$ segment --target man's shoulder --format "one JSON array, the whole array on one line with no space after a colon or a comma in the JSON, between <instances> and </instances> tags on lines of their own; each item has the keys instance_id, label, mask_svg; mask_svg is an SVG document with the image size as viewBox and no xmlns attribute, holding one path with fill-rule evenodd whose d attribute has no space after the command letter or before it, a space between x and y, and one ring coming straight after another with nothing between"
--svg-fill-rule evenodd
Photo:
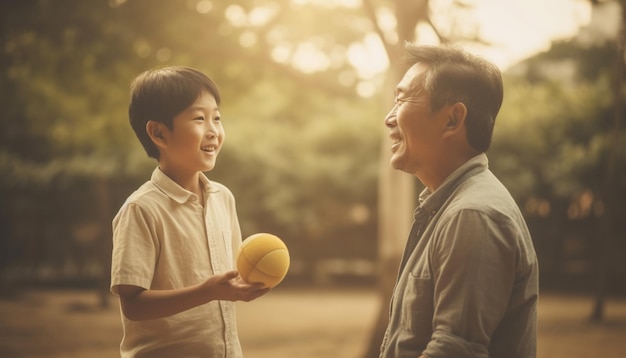
<instances>
[{"instance_id":1,"label":"man's shoulder","mask_svg":"<svg viewBox=\"0 0 626 358\"><path fill-rule=\"evenodd\" d=\"M516 215L519 209L518 205L508 190L500 180L488 169L469 178L462 183L458 187L449 199L448 211L452 211L456 212L466 210L472 210L494 215L497 213L508 215Z\"/></svg>"}]
</instances>

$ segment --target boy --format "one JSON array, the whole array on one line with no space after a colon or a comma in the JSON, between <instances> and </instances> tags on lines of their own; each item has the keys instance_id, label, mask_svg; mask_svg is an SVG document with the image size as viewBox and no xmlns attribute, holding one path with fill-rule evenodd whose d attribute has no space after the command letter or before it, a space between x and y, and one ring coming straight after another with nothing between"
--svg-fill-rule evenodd
<instances>
[{"instance_id":1,"label":"boy","mask_svg":"<svg viewBox=\"0 0 626 358\"><path fill-rule=\"evenodd\" d=\"M129 110L129 116L132 127L149 156L158 160L158 167L153 171L151 179L130 195L113 220L112 292L119 296L124 334L121 344L121 357L241 357L242 353L237 334L233 300L250 301L268 292L261 284L246 284L233 269L233 260L241 242L241 234L232 193L224 185L208 180L203 172L213 169L225 136L219 109L220 97L216 84L202 73L187 67L169 67L143 72L132 82Z\"/></svg>"}]
</instances>

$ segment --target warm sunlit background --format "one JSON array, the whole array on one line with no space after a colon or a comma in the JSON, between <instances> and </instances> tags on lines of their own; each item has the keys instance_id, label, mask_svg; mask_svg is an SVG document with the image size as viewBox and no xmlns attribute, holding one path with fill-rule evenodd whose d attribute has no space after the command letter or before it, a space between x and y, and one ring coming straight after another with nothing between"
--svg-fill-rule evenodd
<instances>
[{"instance_id":1,"label":"warm sunlit background","mask_svg":"<svg viewBox=\"0 0 626 358\"><path fill-rule=\"evenodd\" d=\"M148 178L156 163L146 157L127 122L128 86L133 77L147 68L176 64L197 67L217 81L223 94L222 111L227 138L215 170L206 175L227 185L236 196L243 235L268 231L282 237L289 247L293 263L285 281L264 298L238 306L240 335L246 357L376 357L386 313L386 304L420 183L388 168L383 119L392 104L391 91L404 70L402 43L409 41L432 44L454 42L495 62L504 72L505 98L489 154L491 170L502 179L522 208L532 232L541 268L539 358L626 357L626 227L622 219L626 214L626 134L623 101L624 44L619 35L623 31L625 2L621 0L160 0L27 0L0 3L0 357L116 357L122 333L116 297L108 293L111 219L127 196Z\"/></svg>"}]
</instances>

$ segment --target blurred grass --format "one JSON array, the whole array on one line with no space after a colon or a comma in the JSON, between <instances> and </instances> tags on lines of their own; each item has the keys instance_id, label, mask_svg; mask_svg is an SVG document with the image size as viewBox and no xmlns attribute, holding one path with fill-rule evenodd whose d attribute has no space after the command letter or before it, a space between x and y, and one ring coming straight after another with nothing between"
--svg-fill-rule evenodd
<instances>
[{"instance_id":1,"label":"blurred grass","mask_svg":"<svg viewBox=\"0 0 626 358\"><path fill-rule=\"evenodd\" d=\"M378 307L379 301L375 291L371 289L277 287L266 296L249 303L237 303L240 336L246 357L257 358L297 357L302 358L324 357L357 358L363 354ZM63 290L25 290L13 298L0 298L0 357L13 358L41 357L54 358L99 358L119 356L118 347L122 333L116 299L108 309L99 309L99 300L95 291ZM602 323L590 324L587 319L592 307L592 298L585 295L567 295L549 292L541 295L539 307L539 358L569 358L585 357L626 358L626 299L613 298L607 301L606 320Z\"/></svg>"}]
</instances>

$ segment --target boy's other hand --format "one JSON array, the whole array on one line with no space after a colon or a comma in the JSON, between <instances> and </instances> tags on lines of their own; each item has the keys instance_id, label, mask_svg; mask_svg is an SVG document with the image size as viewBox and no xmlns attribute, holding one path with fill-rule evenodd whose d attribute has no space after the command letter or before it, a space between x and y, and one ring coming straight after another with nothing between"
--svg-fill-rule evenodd
<instances>
[{"instance_id":1,"label":"boy's other hand","mask_svg":"<svg viewBox=\"0 0 626 358\"><path fill-rule=\"evenodd\" d=\"M204 282L203 286L211 297L211 299L234 301L251 301L265 294L270 291L270 288L266 288L262 283L248 283L243 280L237 271L230 271L223 274L219 274L212 276Z\"/></svg>"}]
</instances>

